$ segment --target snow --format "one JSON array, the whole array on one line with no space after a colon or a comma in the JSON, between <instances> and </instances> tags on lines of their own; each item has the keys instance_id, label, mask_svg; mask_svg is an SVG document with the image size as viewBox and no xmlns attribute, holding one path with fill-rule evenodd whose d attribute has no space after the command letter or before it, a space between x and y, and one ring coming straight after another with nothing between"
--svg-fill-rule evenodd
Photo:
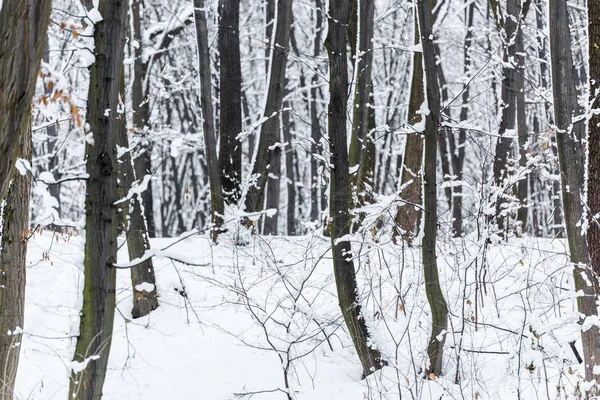
<instances>
[{"instance_id":1,"label":"snow","mask_svg":"<svg viewBox=\"0 0 600 400\"><path fill-rule=\"evenodd\" d=\"M155 287L155 285L147 282L142 282L142 283L135 286L135 290L139 292L150 292L154 291Z\"/></svg>"},{"instance_id":2,"label":"snow","mask_svg":"<svg viewBox=\"0 0 600 400\"><path fill-rule=\"evenodd\" d=\"M438 263L443 291L451 312L446 337L444 374L425 381L421 373L427 366L426 348L430 330L430 313L424 289L419 247L394 246L385 235L376 243L357 236L352 238L354 261L357 269L363 317L372 333L371 343L381 350L390 365L361 381L361 369L339 311L331 260L330 240L315 232L301 237L263 237L251 235L247 245L236 245L232 231L222 234L218 245L211 244L209 237L194 231L177 238L152 240L156 278L160 307L147 317L131 321L132 293L129 269L118 269L115 324L103 399L188 399L201 398L221 400L252 397L259 400L286 400L283 372L288 367L291 396L295 400L323 399L342 400L417 398L462 398L461 393L479 393L478 398L505 399L555 398L557 385L562 399L574 395L577 383L584 388L583 369L577 362L567 342L574 340L582 353L571 265L566 258L566 243L560 239L514 239L485 245L473 237L458 239L447 238L438 242ZM25 320L20 340L21 354L16 385L17 398L42 399L67 398L70 372L82 370L99 355L90 356L80 363L72 362L81 305L84 233L63 234L44 232L29 239ZM119 264L129 263L125 244L119 251ZM153 285L144 281L137 289L154 289ZM583 330L599 320L587 319ZM458 373L460 384L454 384Z\"/></svg>"},{"instance_id":3,"label":"snow","mask_svg":"<svg viewBox=\"0 0 600 400\"><path fill-rule=\"evenodd\" d=\"M15 168L18 170L19 174L23 176L27 174L28 171L31 171L31 164L28 160L20 158L18 158L15 164Z\"/></svg>"}]
</instances>

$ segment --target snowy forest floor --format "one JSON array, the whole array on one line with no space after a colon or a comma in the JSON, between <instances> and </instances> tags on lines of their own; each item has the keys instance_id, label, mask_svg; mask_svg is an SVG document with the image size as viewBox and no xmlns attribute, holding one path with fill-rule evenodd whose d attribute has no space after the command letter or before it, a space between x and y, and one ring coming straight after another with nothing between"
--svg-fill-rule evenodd
<instances>
[{"instance_id":1,"label":"snowy forest floor","mask_svg":"<svg viewBox=\"0 0 600 400\"><path fill-rule=\"evenodd\" d=\"M354 248L364 315L372 332L372 343L381 349L390 366L361 381L361 369L338 309L329 240L316 233L299 237L251 237L245 246L235 246L230 234L224 235L218 245L212 245L206 236L195 236L178 242L154 258L161 306L148 317L131 321L132 293L128 269L119 270L114 333L103 399L287 399L286 380L291 398L300 400L427 399L537 399L576 398L583 371L568 343L580 337L572 280L572 269L567 262L564 240L524 238L489 244L469 238L438 241L438 266L450 313L449 331L446 335L444 375L431 380L422 379L427 360L425 349L430 329L430 316L425 293L419 247L409 248L392 244L389 238L354 237ZM78 330L83 280L83 232L71 236L42 232L29 240L25 323L23 334L14 336L22 345L16 388L16 399L67 399L70 366ZM153 249L162 249L180 239L153 239ZM120 262L128 262L125 246L119 252Z\"/></svg>"}]
</instances>

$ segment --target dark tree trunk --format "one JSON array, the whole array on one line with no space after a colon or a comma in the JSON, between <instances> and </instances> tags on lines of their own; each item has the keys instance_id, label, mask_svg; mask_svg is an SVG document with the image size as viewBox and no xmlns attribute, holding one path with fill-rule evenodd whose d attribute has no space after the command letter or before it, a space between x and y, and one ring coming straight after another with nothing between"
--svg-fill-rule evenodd
<instances>
[{"instance_id":1,"label":"dark tree trunk","mask_svg":"<svg viewBox=\"0 0 600 400\"><path fill-rule=\"evenodd\" d=\"M287 234L290 236L296 235L296 180L294 174L294 165L297 161L295 156L296 154L292 141L292 131L294 124L291 118L291 111L285 111L282 115L282 121L283 139L285 143L287 143L285 152L286 172L287 196L287 212L286 216ZM289 101L284 102L284 108L288 109L292 106Z\"/></svg>"},{"instance_id":2,"label":"dark tree trunk","mask_svg":"<svg viewBox=\"0 0 600 400\"><path fill-rule=\"evenodd\" d=\"M242 142L236 138L242 131L241 87L242 83L239 34L239 14L240 0L219 0L219 39L218 43L220 58L220 123L219 160L223 193L226 204L236 204L242 195L240 187L242 176Z\"/></svg>"},{"instance_id":3,"label":"dark tree trunk","mask_svg":"<svg viewBox=\"0 0 600 400\"><path fill-rule=\"evenodd\" d=\"M279 138L280 132L279 116L282 104L285 87L285 76L291 31L292 13L292 0L278 0L274 42L272 49L271 61L269 71L270 82L269 82L264 114L266 121L262 124L258 148L252 174L256 177L256 182L248 190L246 201L246 211L254 212L262 210L265 197L265 189L270 171L269 167L272 163L278 148L276 144Z\"/></svg>"},{"instance_id":4,"label":"dark tree trunk","mask_svg":"<svg viewBox=\"0 0 600 400\"><path fill-rule=\"evenodd\" d=\"M7 193L2 219L3 223L0 247L0 288L0 359L0 363L2 367L0 393L0 398L6 400L12 400L13 396L20 351L21 334L17 333L17 328L23 328L25 293L27 241L29 212L31 176L29 172L22 176L15 168L12 174L12 182ZM21 140L21 157L31 162L31 130L27 129ZM12 336L9 332L15 332Z\"/></svg>"},{"instance_id":5,"label":"dark tree trunk","mask_svg":"<svg viewBox=\"0 0 600 400\"><path fill-rule=\"evenodd\" d=\"M505 185L507 177L509 157L512 152L513 142L516 131L517 105L517 94L519 86L519 72L513 62L516 56L517 46L517 36L522 35L522 31L520 27L521 17L521 0L507 0L506 17L498 25L504 30L502 82L501 94L502 100L501 117L493 165L494 181L497 188L500 192L496 200L496 215L499 232L507 232L506 216L502 206L504 199Z\"/></svg>"},{"instance_id":6,"label":"dark tree trunk","mask_svg":"<svg viewBox=\"0 0 600 400\"><path fill-rule=\"evenodd\" d=\"M135 174L141 180L145 175L153 173L152 168L151 156L152 152L152 143L148 138L149 102L143 87L148 64L143 62L143 43L141 31L141 25L140 4L143 0L133 0L131 5L134 39L140 44L135 49L134 70L134 74L132 86L132 99L134 130L136 134L142 138L142 152L134 161ZM156 228L153 209L154 205L153 199L152 180L149 180L147 189L141 194L141 200L144 206L144 216L146 220L148 233L150 237L156 237Z\"/></svg>"},{"instance_id":7,"label":"dark tree trunk","mask_svg":"<svg viewBox=\"0 0 600 400\"><path fill-rule=\"evenodd\" d=\"M589 149L588 154L588 196L589 218L587 236L587 242L589 249L591 267L595 276L594 282L596 299L600 294L600 288L598 284L598 276L600 276L600 221L598 217L600 213L600 115L592 113L589 123L588 142ZM600 3L590 0L588 4L589 60L589 80L592 108L598 108L600 89ZM600 352L598 337L595 337L596 342L588 343L595 349L591 352L596 355ZM591 364L600 364L597 358L592 361L585 360ZM592 392L598 394L598 385ZM598 334L598 327L595 327L595 334ZM592 377L598 381L599 375ZM586 379L590 378L586 374Z\"/></svg>"},{"instance_id":8,"label":"dark tree trunk","mask_svg":"<svg viewBox=\"0 0 600 400\"><path fill-rule=\"evenodd\" d=\"M86 144L86 168L88 175L86 195L86 243L84 263L85 282L83 292L83 306L81 314L79 335L73 360L84 364L87 357L98 356L95 360L89 360L83 371L72 371L69 399L84 400L96 400L101 398L111 344L115 306L116 269L112 266L117 260L117 235L119 220L115 203L118 198L117 177L118 162L116 149L120 125L123 121L118 113L119 93L124 56L125 31L127 24L127 3L99 0L98 9L104 19L96 24L94 36L96 61L91 67L86 119L93 134L94 144Z\"/></svg>"},{"instance_id":9,"label":"dark tree trunk","mask_svg":"<svg viewBox=\"0 0 600 400\"><path fill-rule=\"evenodd\" d=\"M590 269L586 268L590 261L586 239L580 232L580 223L583 215L582 196L584 188L584 153L581 140L585 138L585 121L572 122L579 109L576 88L576 78L573 72L573 63L571 41L566 0L549 0L549 11L550 55L552 74L552 81L557 143L562 185L562 199L567 236L574 277L575 289L583 291L584 295L577 297L578 311L586 317L598 315L595 289L587 282L595 282L596 278L591 273ZM599 379L593 373L593 367L600 358L600 334L597 326L581 332L584 357L586 380Z\"/></svg>"},{"instance_id":10,"label":"dark tree trunk","mask_svg":"<svg viewBox=\"0 0 600 400\"><path fill-rule=\"evenodd\" d=\"M322 154L320 143L321 137L321 128L318 107L318 92L317 87L319 80L319 75L315 72L311 78L310 101L311 135L312 142L311 145L311 154ZM323 190L319 177L317 158L311 155L310 159L311 175L310 189L311 191L311 204L310 221L319 221L322 210L320 203L319 193ZM315 30L315 37L313 45L313 55L316 60L321 53L322 13L322 9L323 5L321 0L315 0L315 11L314 9L316 23Z\"/></svg>"},{"instance_id":11,"label":"dark tree trunk","mask_svg":"<svg viewBox=\"0 0 600 400\"><path fill-rule=\"evenodd\" d=\"M432 331L427 350L430 361L427 375L433 374L437 376L442 375L443 355L448 310L440 284L437 266L436 244L437 230L437 200L436 181L437 159L437 139L438 131L441 121L439 84L438 86L435 47L432 29L433 19L429 0L417 0L417 10L423 54L424 69L426 84L426 97L430 112L425 118L424 147L424 228L422 243L422 253L426 294L432 314Z\"/></svg>"},{"instance_id":12,"label":"dark tree trunk","mask_svg":"<svg viewBox=\"0 0 600 400\"><path fill-rule=\"evenodd\" d=\"M126 236L129 259L131 261L137 258L141 258L150 246L146 223L143 214L143 201L140 194L136 193L129 195L129 191L136 179L130 150L120 158L119 169L119 188L118 195L122 202L118 205L122 209L123 225ZM131 268L131 277L133 292L133 302L132 315L133 319L145 316L158 307L158 294L156 288L155 274L152 259L149 259ZM122 122L117 144L122 148L129 149L129 142L125 124ZM124 92L124 81L120 89Z\"/></svg>"},{"instance_id":13,"label":"dark tree trunk","mask_svg":"<svg viewBox=\"0 0 600 400\"><path fill-rule=\"evenodd\" d=\"M49 20L51 0L4 0L0 13L0 156L0 198L4 197L12 169L21 151L19 146L22 137L27 129L31 116L31 102L34 92L45 42Z\"/></svg>"},{"instance_id":14,"label":"dark tree trunk","mask_svg":"<svg viewBox=\"0 0 600 400\"><path fill-rule=\"evenodd\" d=\"M330 72L330 101L328 111L328 126L332 167L331 171L330 198L331 237L334 271L340 308L363 368L363 376L367 376L384 366L384 362L379 351L369 345L370 336L365 321L361 314L360 298L358 294L355 270L351 255L352 251L349 240L338 240L349 233L350 220L349 207L350 190L346 124L348 84L347 57L347 33L349 0L331 0L329 4L329 32L324 46L328 49Z\"/></svg>"},{"instance_id":15,"label":"dark tree trunk","mask_svg":"<svg viewBox=\"0 0 600 400\"><path fill-rule=\"evenodd\" d=\"M519 29L516 36L515 56L516 66L516 96L517 118L517 131L519 150L519 166L520 174L527 174L527 152L526 147L528 140L528 135L526 113L525 84L525 51L523 34L522 29ZM518 181L517 186L517 197L519 200L520 206L517 213L517 221L519 225L518 234L528 232L527 224L528 214L528 184L527 175Z\"/></svg>"},{"instance_id":16,"label":"dark tree trunk","mask_svg":"<svg viewBox=\"0 0 600 400\"><path fill-rule=\"evenodd\" d=\"M452 214L453 218L452 229L452 233L454 237L461 237L463 229L462 209L463 191L462 185L464 161L465 157L465 148L467 129L460 129L458 132L458 146L454 137L450 139L450 147L453 171L456 178L461 184L453 186L452 205ZM464 53L464 73L465 77L471 77L471 59L470 50L472 46L473 34L473 22L475 10L475 3L471 3L467 9L467 33L465 38ZM467 121L468 115L470 92L470 86L466 82L463 86L462 101L460 116L460 122L463 123Z\"/></svg>"},{"instance_id":17,"label":"dark tree trunk","mask_svg":"<svg viewBox=\"0 0 600 400\"><path fill-rule=\"evenodd\" d=\"M418 212L416 205L420 205L422 188L421 179L421 174L423 158L423 138L421 132L407 135L406 140L401 178L400 182L403 187L400 194L401 203L398 208L395 218L395 228L393 233L394 237L400 236L410 246L416 233ZM423 77L422 53L416 51L413 55L413 70L408 112L410 125L417 125L425 116L417 114L425 100ZM415 17L415 44L419 43L418 23Z\"/></svg>"},{"instance_id":18,"label":"dark tree trunk","mask_svg":"<svg viewBox=\"0 0 600 400\"><path fill-rule=\"evenodd\" d=\"M194 12L199 60L200 90L200 96L203 121L203 130L205 153L209 178L211 197L211 221L214 226L212 233L212 239L216 242L223 221L224 207L223 191L221 178L218 161L216 155L216 142L212 99L210 59L208 39L208 31L204 0L194 0ZM241 152L241 147L238 142L238 146Z\"/></svg>"},{"instance_id":19,"label":"dark tree trunk","mask_svg":"<svg viewBox=\"0 0 600 400\"><path fill-rule=\"evenodd\" d=\"M278 211L274 214L265 216L263 234L268 235L278 235L278 222L281 186L280 187L281 167L281 158L282 150L280 145L277 145L272 151L273 153L271 163L268 170L269 172L267 187L266 209L274 209Z\"/></svg>"},{"instance_id":20,"label":"dark tree trunk","mask_svg":"<svg viewBox=\"0 0 600 400\"><path fill-rule=\"evenodd\" d=\"M372 134L376 127L372 78L373 48L372 40L374 29L374 0L357 0L359 5L354 7L359 11L358 24L359 29L358 40L358 58L356 65L356 85L353 112L353 131L351 137L350 151L356 152L350 159L350 166L359 165L355 181L357 206L365 205L373 202L374 198L373 183L375 164L375 145L373 141Z\"/></svg>"}]
</instances>

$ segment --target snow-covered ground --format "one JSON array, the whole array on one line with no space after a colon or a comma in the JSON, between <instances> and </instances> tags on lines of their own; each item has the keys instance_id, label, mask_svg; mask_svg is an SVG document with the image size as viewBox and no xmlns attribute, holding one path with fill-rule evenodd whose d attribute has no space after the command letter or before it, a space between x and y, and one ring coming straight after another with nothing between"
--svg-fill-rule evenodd
<instances>
[{"instance_id":1,"label":"snow-covered ground","mask_svg":"<svg viewBox=\"0 0 600 400\"><path fill-rule=\"evenodd\" d=\"M252 237L246 246L236 246L228 236L215 246L204 236L194 236L169 247L169 255L196 265L184 264L165 257L154 259L161 306L147 318L130 320L132 297L128 269L119 270L115 327L104 394L104 399L223 399L250 398L260 400L287 399L286 382L292 399L474 399L533 399L574 398L583 371L568 343L580 335L572 285L572 269L566 261L564 240L513 239L497 245L469 239L440 239L438 246L438 265L451 316L447 335L444 375L432 380L423 380L430 321L420 262L420 249L393 245L384 235L375 243L370 238L356 238L354 250L364 314L372 333L372 343L381 349L390 366L361 381L361 369L338 309L328 240L317 233L300 237ZM29 240L25 323L16 388L17 399L66 399L77 330L82 286L83 234L60 235L44 232ZM164 248L178 239L158 239L151 241L154 249ZM120 249L120 262L128 262L125 249Z\"/></svg>"}]
</instances>

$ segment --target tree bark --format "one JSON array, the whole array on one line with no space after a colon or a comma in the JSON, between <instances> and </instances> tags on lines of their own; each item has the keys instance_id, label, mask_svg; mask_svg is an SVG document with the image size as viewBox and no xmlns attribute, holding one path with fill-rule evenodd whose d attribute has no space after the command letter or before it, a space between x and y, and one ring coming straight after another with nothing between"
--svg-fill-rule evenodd
<instances>
[{"instance_id":1,"label":"tree bark","mask_svg":"<svg viewBox=\"0 0 600 400\"><path fill-rule=\"evenodd\" d=\"M285 86L285 76L291 31L292 13L292 0L277 0L277 7L275 33L275 41L272 45L272 52L269 73L269 82L264 114L265 122L262 124L258 148L255 159L252 174L256 178L256 182L249 188L246 198L246 209L250 212L262 211L265 195L265 191L271 164L277 150L276 145L280 132L279 114L281 110Z\"/></svg>"},{"instance_id":2,"label":"tree bark","mask_svg":"<svg viewBox=\"0 0 600 400\"><path fill-rule=\"evenodd\" d=\"M216 155L216 142L212 99L210 59L208 40L208 30L204 0L194 0L194 16L195 20L199 61L200 89L200 96L203 121L203 130L205 153L209 177L209 181L211 196L211 221L214 226L212 233L212 239L216 242L223 222L224 206L223 190L218 161Z\"/></svg>"},{"instance_id":3,"label":"tree bark","mask_svg":"<svg viewBox=\"0 0 600 400\"><path fill-rule=\"evenodd\" d=\"M597 280L586 266L590 263L586 238L580 234L580 224L583 213L582 198L584 187L584 160L582 142L585 136L585 128L584 121L574 122L573 117L577 114L579 106L577 101L576 80L573 71L572 49L566 0L549 0L549 20L550 48L557 146L560 166L564 215L571 262L574 268L573 273L576 291L583 291L584 295L577 298L578 311L586 317L598 315L594 286L587 283ZM593 368L600 358L600 334L597 326L592 326L588 331L581 331L585 366L586 379L600 378L593 375Z\"/></svg>"},{"instance_id":4,"label":"tree bark","mask_svg":"<svg viewBox=\"0 0 600 400\"><path fill-rule=\"evenodd\" d=\"M422 190L421 177L423 158L423 138L421 132L407 135L405 146L401 178L400 182L403 188L400 194L401 203L398 208L395 218L395 228L393 233L394 237L400 236L408 245L412 245L412 241L418 228L417 224L418 210L415 205L421 205L421 194ZM410 125L413 126L420 122L425 116L418 113L425 100L423 67L422 60L422 52L413 52L413 70L408 112ZM418 23L415 17L414 27L415 44L420 44Z\"/></svg>"},{"instance_id":5,"label":"tree bark","mask_svg":"<svg viewBox=\"0 0 600 400\"><path fill-rule=\"evenodd\" d=\"M134 39L138 44L134 51L134 75L132 85L132 99L134 130L136 134L140 136L142 145L142 152L134 160L134 167L136 176L142 179L145 175L153 173L151 157L152 153L152 142L147 138L149 128L148 123L150 111L149 108L149 100L146 95L148 86L144 90L144 83L148 64L143 61L143 43L141 31L141 24L140 5L143 0L133 0L131 5ZM154 206L152 184L152 178L148 183L148 187L141 195L141 200L144 206L144 215L146 222L148 234L151 238L156 236L156 227L153 209Z\"/></svg>"},{"instance_id":6,"label":"tree bark","mask_svg":"<svg viewBox=\"0 0 600 400\"><path fill-rule=\"evenodd\" d=\"M331 237L334 272L340 308L363 368L363 376L367 376L384 366L380 352L369 345L370 336L364 319L361 315L360 299L358 295L356 276L351 254L352 250L349 240L338 240L349 233L350 224L349 203L350 195L346 121L348 85L347 50L348 0L330 0L328 14L329 26L328 35L325 41L325 46L328 52L330 73L330 101L328 111L328 124L331 158L330 211Z\"/></svg>"},{"instance_id":7,"label":"tree bark","mask_svg":"<svg viewBox=\"0 0 600 400\"><path fill-rule=\"evenodd\" d=\"M310 159L311 175L311 208L310 217L311 221L319 221L322 210L320 203L320 192L324 190L322 189L317 159L312 155L317 154L322 155L320 143L322 133L318 109L318 92L317 87L319 80L319 75L315 72L311 78L310 101L311 137L311 155ZM323 6L321 0L315 0L315 11L314 9L316 23L315 30L315 37L313 45L313 55L316 60L321 53L322 13Z\"/></svg>"},{"instance_id":8,"label":"tree bark","mask_svg":"<svg viewBox=\"0 0 600 400\"><path fill-rule=\"evenodd\" d=\"M11 171L21 151L19 146L22 137L27 129L31 116L31 101L34 93L44 46L49 20L51 0L4 0L0 13L0 89L0 139L0 199L6 192Z\"/></svg>"},{"instance_id":9,"label":"tree bark","mask_svg":"<svg viewBox=\"0 0 600 400\"><path fill-rule=\"evenodd\" d=\"M285 158L286 168L287 198L287 212L286 216L287 234L290 236L296 235L296 190L297 192L296 181L294 174L294 165L297 161L295 158L296 153L293 145L292 144L292 132L294 123L291 117L291 111L285 111L282 115L283 140L286 144ZM289 101L284 102L284 108L288 109L292 106Z\"/></svg>"},{"instance_id":10,"label":"tree bark","mask_svg":"<svg viewBox=\"0 0 600 400\"><path fill-rule=\"evenodd\" d=\"M14 387L21 347L17 343L21 342L22 336L16 332L18 328L23 328L25 293L27 241L29 217L31 175L29 171L23 176L15 169L12 173L12 182L7 193L2 219L2 230L0 252L0 362L2 368L1 374L0 399L7 400L13 400ZM31 130L27 129L21 140L21 157L31 162L32 155Z\"/></svg>"},{"instance_id":11,"label":"tree bark","mask_svg":"<svg viewBox=\"0 0 600 400\"><path fill-rule=\"evenodd\" d=\"M422 253L426 293L432 314L432 332L427 350L430 361L427 375L433 374L437 376L442 375L443 355L448 310L440 284L437 266L436 244L437 230L437 201L436 180L437 158L437 139L438 131L441 121L439 84L438 86L435 47L432 30L433 20L431 9L430 0L417 0L417 10L423 54L424 70L426 85L426 96L429 112L425 117L424 148L424 228L422 243Z\"/></svg>"},{"instance_id":12,"label":"tree bark","mask_svg":"<svg viewBox=\"0 0 600 400\"><path fill-rule=\"evenodd\" d=\"M587 237L591 266L595 277L594 281L596 298L600 297L600 288L598 284L598 276L600 276L600 157L600 114L591 111L591 117L589 121L588 144L588 197L589 217ZM600 4L592 0L588 2L588 27L589 41L588 45L589 59L589 83L592 109L600 108L598 101L600 92ZM596 357L593 364L600 365L600 360L597 355L600 351L600 345L598 341L590 343L595 348L592 352ZM599 340L598 327L594 327L597 336L593 339ZM596 395L598 391L597 385L593 390ZM598 375L592 377L598 381ZM586 364L593 361L586 359Z\"/></svg>"},{"instance_id":13,"label":"tree bark","mask_svg":"<svg viewBox=\"0 0 600 400\"><path fill-rule=\"evenodd\" d=\"M115 203L118 198L117 175L118 165L116 149L121 120L117 111L119 106L119 95L124 56L125 32L127 24L127 2L100 0L97 8L104 19L96 24L94 35L96 61L91 67L86 119L93 137L93 144L86 144L86 168L88 175L86 194L86 242L84 262L85 283L79 333L74 358L84 370L74 370L71 377L69 398L79 400L96 400L101 398L111 344L115 306L116 269L112 266L117 260L117 237L119 220Z\"/></svg>"},{"instance_id":14,"label":"tree bark","mask_svg":"<svg viewBox=\"0 0 600 400\"><path fill-rule=\"evenodd\" d=\"M240 0L219 0L219 19L218 43L220 58L220 123L219 160L223 192L225 203L232 205L237 203L241 196L240 186L242 177L242 143L236 138L242 131L241 87L242 83L239 32L239 14Z\"/></svg>"}]
</instances>

